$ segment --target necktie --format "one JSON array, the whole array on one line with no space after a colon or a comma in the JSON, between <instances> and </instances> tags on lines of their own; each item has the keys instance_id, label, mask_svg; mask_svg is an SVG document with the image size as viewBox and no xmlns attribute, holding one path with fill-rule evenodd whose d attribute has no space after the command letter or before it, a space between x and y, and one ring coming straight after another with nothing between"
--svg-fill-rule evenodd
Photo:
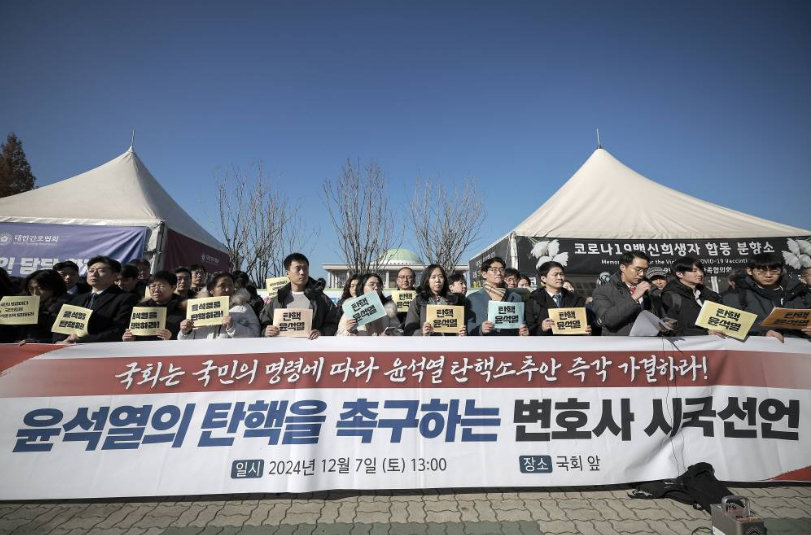
<instances>
[{"instance_id":1,"label":"necktie","mask_svg":"<svg viewBox=\"0 0 811 535\"><path fill-rule=\"evenodd\" d=\"M560 308L562 304L562 298L561 294L556 294L552 296L557 308Z\"/></svg>"},{"instance_id":2,"label":"necktie","mask_svg":"<svg viewBox=\"0 0 811 535\"><path fill-rule=\"evenodd\" d=\"M91 297L88 304L88 308L92 309L97 295L95 292L91 292Z\"/></svg>"}]
</instances>

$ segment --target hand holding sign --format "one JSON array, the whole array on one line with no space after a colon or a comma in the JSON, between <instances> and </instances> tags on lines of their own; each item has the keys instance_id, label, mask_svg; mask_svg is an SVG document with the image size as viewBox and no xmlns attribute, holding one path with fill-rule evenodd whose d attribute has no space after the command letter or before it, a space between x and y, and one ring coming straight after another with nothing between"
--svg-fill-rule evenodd
<instances>
[{"instance_id":1,"label":"hand holding sign","mask_svg":"<svg viewBox=\"0 0 811 535\"><path fill-rule=\"evenodd\" d=\"M429 334L434 333L460 334L460 330L464 330L464 306L436 305L426 305L426 321L423 327L423 334Z\"/></svg>"},{"instance_id":2,"label":"hand holding sign","mask_svg":"<svg viewBox=\"0 0 811 535\"><path fill-rule=\"evenodd\" d=\"M386 315L385 310L379 297L376 291L372 291L353 299L347 299L342 306L344 314L356 320L358 326L360 326L383 317Z\"/></svg>"},{"instance_id":3,"label":"hand holding sign","mask_svg":"<svg viewBox=\"0 0 811 535\"><path fill-rule=\"evenodd\" d=\"M88 325L92 310L86 308L64 304L61 308L52 328L52 332L56 333L69 335L65 341L71 343L88 334Z\"/></svg>"},{"instance_id":4,"label":"hand holding sign","mask_svg":"<svg viewBox=\"0 0 811 535\"><path fill-rule=\"evenodd\" d=\"M695 324L711 331L719 331L726 335L743 341L757 318L755 314L709 301L705 301Z\"/></svg>"},{"instance_id":5,"label":"hand holding sign","mask_svg":"<svg viewBox=\"0 0 811 535\"><path fill-rule=\"evenodd\" d=\"M312 324L312 309L274 309L273 324L278 330L278 336L283 337L293 337L306 338L310 336Z\"/></svg>"},{"instance_id":6,"label":"hand holding sign","mask_svg":"<svg viewBox=\"0 0 811 535\"><path fill-rule=\"evenodd\" d=\"M226 296L222 297L215 297L195 299L188 300L186 319L192 321L192 327L226 325L230 318L228 314L229 308L229 297ZM183 329L184 333L187 330Z\"/></svg>"},{"instance_id":7,"label":"hand holding sign","mask_svg":"<svg viewBox=\"0 0 811 535\"><path fill-rule=\"evenodd\" d=\"M524 302L513 302L491 301L488 304L488 321L492 323L494 329L520 329L524 322Z\"/></svg>"},{"instance_id":8,"label":"hand holding sign","mask_svg":"<svg viewBox=\"0 0 811 535\"><path fill-rule=\"evenodd\" d=\"M585 307L579 307L575 308L549 308L550 327L554 335L577 335L590 334L588 327L586 311Z\"/></svg>"}]
</instances>

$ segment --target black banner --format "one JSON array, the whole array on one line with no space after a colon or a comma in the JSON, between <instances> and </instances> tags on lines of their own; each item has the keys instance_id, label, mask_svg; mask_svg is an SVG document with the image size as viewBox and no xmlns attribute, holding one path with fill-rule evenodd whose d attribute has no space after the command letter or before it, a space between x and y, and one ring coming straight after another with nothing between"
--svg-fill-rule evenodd
<instances>
[{"instance_id":1,"label":"black banner","mask_svg":"<svg viewBox=\"0 0 811 535\"><path fill-rule=\"evenodd\" d=\"M669 270L673 261L680 256L692 256L702 261L707 276L724 276L732 269L745 269L748 261L753 255L764 252L776 252L781 255L789 272L798 272L807 267L811 267L811 236L790 238L782 237L769 238L699 239L621 240L549 238L518 236L517 241L519 269L522 273L534 273L539 264L553 259L565 266L567 274L595 274L618 271L619 258L624 251L643 250L651 259L650 266L662 267Z\"/></svg>"}]
</instances>

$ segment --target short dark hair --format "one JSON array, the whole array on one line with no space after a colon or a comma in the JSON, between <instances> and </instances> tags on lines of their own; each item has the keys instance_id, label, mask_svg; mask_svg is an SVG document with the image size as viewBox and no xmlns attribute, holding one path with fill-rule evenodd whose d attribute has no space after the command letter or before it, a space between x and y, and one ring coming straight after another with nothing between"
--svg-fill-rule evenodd
<instances>
[{"instance_id":1,"label":"short dark hair","mask_svg":"<svg viewBox=\"0 0 811 535\"><path fill-rule=\"evenodd\" d=\"M94 264L99 263L105 264L110 267L111 271L115 273L120 273L122 268L120 262L108 256L99 255L90 259L86 264L88 268Z\"/></svg>"},{"instance_id":2,"label":"short dark hair","mask_svg":"<svg viewBox=\"0 0 811 535\"><path fill-rule=\"evenodd\" d=\"M69 268L73 269L79 273L79 268L77 264L70 260L60 262L56 263L52 268L57 271L61 270L65 268Z\"/></svg>"},{"instance_id":3,"label":"short dark hair","mask_svg":"<svg viewBox=\"0 0 811 535\"><path fill-rule=\"evenodd\" d=\"M701 261L694 257L690 256L683 256L678 258L673 262L671 270L674 275L678 273L682 273L687 272L692 270L694 266L698 267L702 271L706 271Z\"/></svg>"},{"instance_id":4,"label":"short dark hair","mask_svg":"<svg viewBox=\"0 0 811 535\"><path fill-rule=\"evenodd\" d=\"M399 276L399 272L405 269L409 270L411 273L412 277L416 276L414 271L411 267L405 266L399 269L397 273L398 273Z\"/></svg>"},{"instance_id":5,"label":"short dark hair","mask_svg":"<svg viewBox=\"0 0 811 535\"><path fill-rule=\"evenodd\" d=\"M243 271L238 270L231 273L234 280L235 286L239 288L244 288L252 284L249 275Z\"/></svg>"},{"instance_id":6,"label":"short dark hair","mask_svg":"<svg viewBox=\"0 0 811 535\"><path fill-rule=\"evenodd\" d=\"M28 275L24 280L22 287L23 292L28 293L29 282L34 281L39 286L51 291L54 297L60 296L66 293L67 289L63 279L55 269L45 269L43 270L38 270Z\"/></svg>"},{"instance_id":7,"label":"short dark hair","mask_svg":"<svg viewBox=\"0 0 811 535\"><path fill-rule=\"evenodd\" d=\"M481 264L481 272L483 273L489 270L493 263L497 262L506 267L506 262L500 257L496 256L486 260Z\"/></svg>"},{"instance_id":8,"label":"short dark hair","mask_svg":"<svg viewBox=\"0 0 811 535\"><path fill-rule=\"evenodd\" d=\"M764 252L752 256L749 260L747 266L749 269L760 268L784 268L784 261L781 255L774 252Z\"/></svg>"},{"instance_id":9,"label":"short dark hair","mask_svg":"<svg viewBox=\"0 0 811 535\"><path fill-rule=\"evenodd\" d=\"M188 267L184 266L181 266L174 269L173 272L176 275L180 273L187 273L190 277L191 275L191 271Z\"/></svg>"},{"instance_id":10,"label":"short dark hair","mask_svg":"<svg viewBox=\"0 0 811 535\"><path fill-rule=\"evenodd\" d=\"M129 263L139 268L143 267L150 268L151 268L151 264L148 259L143 258L140 258L132 260Z\"/></svg>"},{"instance_id":11,"label":"short dark hair","mask_svg":"<svg viewBox=\"0 0 811 535\"><path fill-rule=\"evenodd\" d=\"M504 273L504 277L512 276L517 278L520 276L520 272L516 269L512 268L506 268Z\"/></svg>"},{"instance_id":12,"label":"short dark hair","mask_svg":"<svg viewBox=\"0 0 811 535\"><path fill-rule=\"evenodd\" d=\"M149 278L149 284L158 281L163 281L168 283L172 286L177 286L177 278L175 274L168 271L162 270L152 274Z\"/></svg>"},{"instance_id":13,"label":"short dark hair","mask_svg":"<svg viewBox=\"0 0 811 535\"><path fill-rule=\"evenodd\" d=\"M289 270L290 266L294 260L298 262L306 264L309 268L309 261L306 256L301 253L295 252L290 254L284 259L283 264L285 270Z\"/></svg>"},{"instance_id":14,"label":"short dark hair","mask_svg":"<svg viewBox=\"0 0 811 535\"><path fill-rule=\"evenodd\" d=\"M560 263L555 261L547 261L542 264L538 269L538 274L539 278L547 276L549 272L552 268L557 267L561 269L561 270L565 272L564 266Z\"/></svg>"},{"instance_id":15,"label":"short dark hair","mask_svg":"<svg viewBox=\"0 0 811 535\"><path fill-rule=\"evenodd\" d=\"M207 284L207 290L211 293L216 285L218 280L222 278L227 277L234 281L233 275L229 272L220 271L222 272L217 272L213 274L211 278Z\"/></svg>"},{"instance_id":16,"label":"short dark hair","mask_svg":"<svg viewBox=\"0 0 811 535\"><path fill-rule=\"evenodd\" d=\"M373 277L378 279L380 281L381 285L380 291L382 292L383 279L378 273L371 272L359 275L359 279L357 292L360 296L363 292L363 288L368 280Z\"/></svg>"},{"instance_id":17,"label":"short dark hair","mask_svg":"<svg viewBox=\"0 0 811 535\"><path fill-rule=\"evenodd\" d=\"M647 254L642 251L638 250L631 250L623 253L620 258L620 265L628 266L632 264L635 258L639 258L644 260L650 263L650 258Z\"/></svg>"},{"instance_id":18,"label":"short dark hair","mask_svg":"<svg viewBox=\"0 0 811 535\"><path fill-rule=\"evenodd\" d=\"M519 282L523 280L526 280L527 283L531 285L532 283L530 277L524 274L521 274L519 277Z\"/></svg>"},{"instance_id":19,"label":"short dark hair","mask_svg":"<svg viewBox=\"0 0 811 535\"><path fill-rule=\"evenodd\" d=\"M138 278L139 274L139 271L137 266L133 264L127 264L121 267L120 274L122 278Z\"/></svg>"},{"instance_id":20,"label":"short dark hair","mask_svg":"<svg viewBox=\"0 0 811 535\"><path fill-rule=\"evenodd\" d=\"M190 265L188 269L189 269L190 273L196 271L202 271L207 274L207 272L206 268L202 265L198 264L193 264L191 265Z\"/></svg>"},{"instance_id":21,"label":"short dark hair","mask_svg":"<svg viewBox=\"0 0 811 535\"><path fill-rule=\"evenodd\" d=\"M462 273L456 272L451 275L448 279L448 284L449 286L456 283L457 282L463 282L467 284L465 275Z\"/></svg>"}]
</instances>

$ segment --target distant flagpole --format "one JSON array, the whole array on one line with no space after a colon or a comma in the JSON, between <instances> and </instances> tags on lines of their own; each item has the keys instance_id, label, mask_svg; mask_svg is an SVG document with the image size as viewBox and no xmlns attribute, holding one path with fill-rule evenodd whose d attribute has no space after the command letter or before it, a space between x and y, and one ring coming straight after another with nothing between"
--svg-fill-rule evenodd
<instances>
[{"instance_id":1,"label":"distant flagpole","mask_svg":"<svg viewBox=\"0 0 811 535\"><path fill-rule=\"evenodd\" d=\"M597 143L597 148L600 149L602 148L600 137L599 128L596 129Z\"/></svg>"},{"instance_id":2,"label":"distant flagpole","mask_svg":"<svg viewBox=\"0 0 811 535\"><path fill-rule=\"evenodd\" d=\"M130 151L134 151L134 144L135 130L133 127L132 131L131 142Z\"/></svg>"}]
</instances>

